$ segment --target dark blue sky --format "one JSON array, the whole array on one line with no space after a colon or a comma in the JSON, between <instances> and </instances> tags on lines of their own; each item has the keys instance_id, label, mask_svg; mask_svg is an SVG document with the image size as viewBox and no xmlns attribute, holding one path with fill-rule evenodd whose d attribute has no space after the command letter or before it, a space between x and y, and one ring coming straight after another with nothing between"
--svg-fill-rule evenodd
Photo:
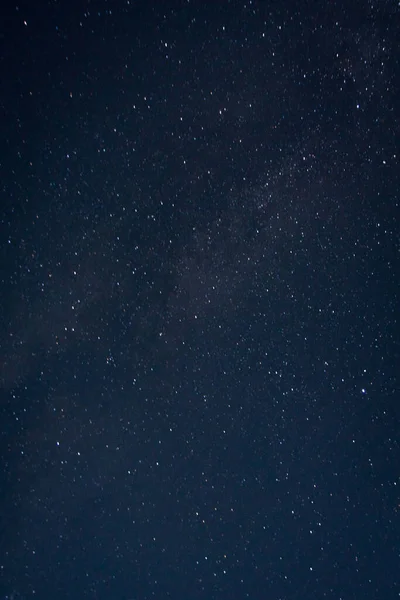
<instances>
[{"instance_id":1,"label":"dark blue sky","mask_svg":"<svg viewBox=\"0 0 400 600\"><path fill-rule=\"evenodd\" d=\"M5 4L0 11L1 137L0 472L0 598L124 600L156 598L222 600L397 599L400 567L399 330L399 8L391 2L301 2L53 2Z\"/></svg>"}]
</instances>

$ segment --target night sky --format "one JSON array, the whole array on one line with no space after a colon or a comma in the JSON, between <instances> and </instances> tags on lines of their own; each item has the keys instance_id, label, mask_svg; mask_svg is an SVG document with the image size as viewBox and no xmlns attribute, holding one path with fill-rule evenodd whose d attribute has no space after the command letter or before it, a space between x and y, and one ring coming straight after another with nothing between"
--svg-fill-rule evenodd
<instances>
[{"instance_id":1,"label":"night sky","mask_svg":"<svg viewBox=\"0 0 400 600\"><path fill-rule=\"evenodd\" d=\"M297 1L31 1L3 3L0 13L0 97L1 115L0 186L0 600L141 600L170 598L176 600L391 600L400 596L400 209L400 105L400 10L397 0Z\"/></svg>"}]
</instances>

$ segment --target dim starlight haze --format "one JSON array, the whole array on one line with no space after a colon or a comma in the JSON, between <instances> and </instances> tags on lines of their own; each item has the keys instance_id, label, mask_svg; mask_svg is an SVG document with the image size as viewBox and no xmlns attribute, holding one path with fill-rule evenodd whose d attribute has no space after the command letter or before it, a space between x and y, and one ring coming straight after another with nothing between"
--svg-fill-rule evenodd
<instances>
[{"instance_id":1,"label":"dim starlight haze","mask_svg":"<svg viewBox=\"0 0 400 600\"><path fill-rule=\"evenodd\" d=\"M400 8L396 0L315 3L258 1L54 1L6 3L0 8L1 129L0 512L0 598L51 600L209 599L214 600L389 600L400 596L400 533L399 270Z\"/></svg>"}]
</instances>

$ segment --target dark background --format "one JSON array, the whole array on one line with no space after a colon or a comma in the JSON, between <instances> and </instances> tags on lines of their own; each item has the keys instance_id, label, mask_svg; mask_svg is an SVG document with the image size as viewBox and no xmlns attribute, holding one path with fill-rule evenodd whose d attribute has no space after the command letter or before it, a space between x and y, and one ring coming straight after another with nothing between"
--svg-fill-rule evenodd
<instances>
[{"instance_id":1,"label":"dark background","mask_svg":"<svg viewBox=\"0 0 400 600\"><path fill-rule=\"evenodd\" d=\"M0 448L0 599L280 599L385 600L399 597L400 498L399 399L399 8L396 1L334 2L68 1L3 3L0 16L1 191Z\"/></svg>"}]
</instances>

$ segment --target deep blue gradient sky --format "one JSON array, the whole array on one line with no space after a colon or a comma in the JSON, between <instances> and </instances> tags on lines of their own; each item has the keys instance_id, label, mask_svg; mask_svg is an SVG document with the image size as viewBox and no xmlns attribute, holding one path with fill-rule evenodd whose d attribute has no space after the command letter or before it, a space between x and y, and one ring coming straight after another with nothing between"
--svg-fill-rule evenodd
<instances>
[{"instance_id":1,"label":"deep blue gradient sky","mask_svg":"<svg viewBox=\"0 0 400 600\"><path fill-rule=\"evenodd\" d=\"M0 276L0 598L58 600L243 600L389 600L400 595L400 549L399 246L399 9L395 1L369 2L160 2L5 2L0 11L1 133Z\"/></svg>"}]
</instances>

